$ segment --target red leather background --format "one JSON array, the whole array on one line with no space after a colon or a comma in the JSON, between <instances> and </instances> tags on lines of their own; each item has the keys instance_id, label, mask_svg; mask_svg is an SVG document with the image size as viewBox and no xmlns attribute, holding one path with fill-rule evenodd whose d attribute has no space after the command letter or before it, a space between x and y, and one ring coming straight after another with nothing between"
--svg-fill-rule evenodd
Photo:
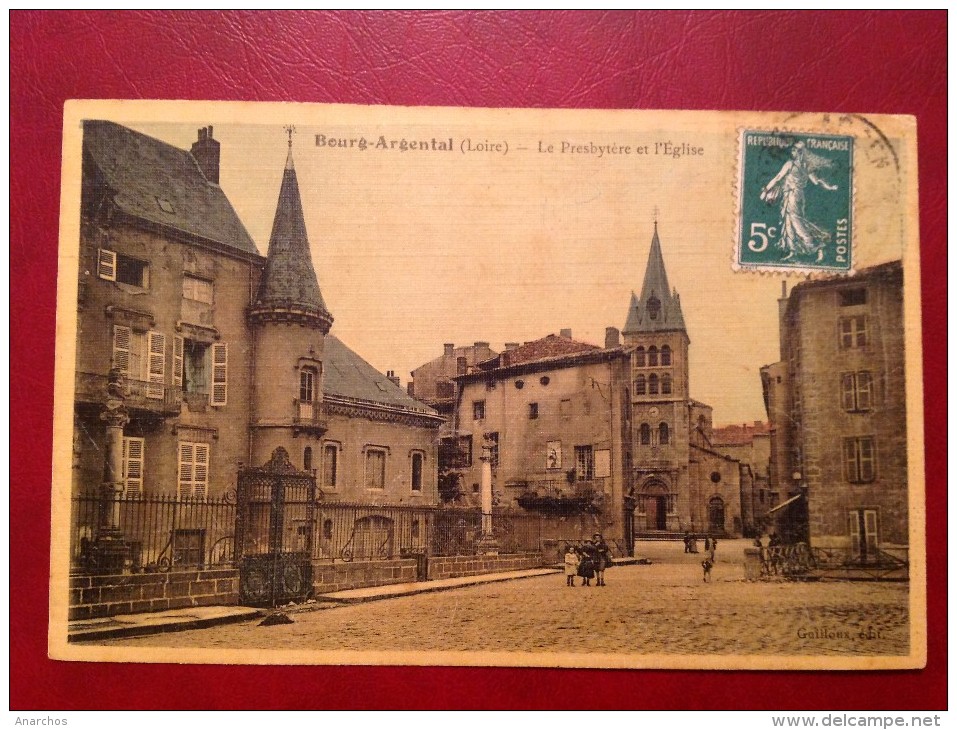
<instances>
[{"instance_id":1,"label":"red leather background","mask_svg":"<svg viewBox=\"0 0 957 730\"><path fill-rule=\"evenodd\" d=\"M488 708L932 709L946 707L946 15L942 12L679 12L458 12L118 13L14 11L10 15L11 109L11 410L10 703L11 709ZM64 663L46 660L56 265L62 108L68 98L156 98L278 100L415 105L734 109L916 114L919 125L928 493L929 665L924 671L876 673L683 672L440 668L133 666Z\"/></svg>"}]
</instances>

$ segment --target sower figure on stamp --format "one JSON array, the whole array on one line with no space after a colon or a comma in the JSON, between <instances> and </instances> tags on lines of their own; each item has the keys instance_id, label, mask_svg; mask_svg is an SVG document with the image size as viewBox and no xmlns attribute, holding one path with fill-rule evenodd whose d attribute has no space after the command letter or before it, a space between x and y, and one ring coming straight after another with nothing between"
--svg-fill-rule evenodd
<instances>
[{"instance_id":1,"label":"sower figure on stamp","mask_svg":"<svg viewBox=\"0 0 957 730\"><path fill-rule=\"evenodd\" d=\"M760 193L760 199L770 204L778 204L780 209L780 236L777 246L788 252L783 260L787 260L796 255L808 255L817 252L819 261L823 256L823 248L830 240L830 234L807 219L805 212L805 188L809 182L830 191L837 190L837 185L832 185L817 177L816 172L831 165L830 161L807 150L803 142L798 142L792 147L791 157L772 180L767 183Z\"/></svg>"}]
</instances>

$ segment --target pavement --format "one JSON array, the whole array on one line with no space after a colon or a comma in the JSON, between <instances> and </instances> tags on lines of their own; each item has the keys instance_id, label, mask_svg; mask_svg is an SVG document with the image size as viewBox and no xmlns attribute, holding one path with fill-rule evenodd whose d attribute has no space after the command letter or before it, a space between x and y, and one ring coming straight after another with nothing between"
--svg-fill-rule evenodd
<instances>
[{"instance_id":1,"label":"pavement","mask_svg":"<svg viewBox=\"0 0 957 730\"><path fill-rule=\"evenodd\" d=\"M160 612L122 615L91 620L71 621L68 628L68 641L74 642L133 637L203 628L251 620L268 615L272 610L237 606L208 606L187 608ZM322 609L328 604L353 604L412 595L457 589L472 586L549 575L560 572L561 568L541 568L467 576L437 580L386 585L346 590L319 595L305 603L279 607L293 613ZM616 558L615 565L630 565L640 562L641 558Z\"/></svg>"}]
</instances>

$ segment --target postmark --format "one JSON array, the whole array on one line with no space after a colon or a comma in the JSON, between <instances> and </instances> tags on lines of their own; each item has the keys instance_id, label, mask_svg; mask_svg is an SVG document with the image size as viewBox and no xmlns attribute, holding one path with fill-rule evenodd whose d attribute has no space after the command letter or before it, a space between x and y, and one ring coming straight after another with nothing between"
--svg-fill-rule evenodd
<instances>
[{"instance_id":1,"label":"postmark","mask_svg":"<svg viewBox=\"0 0 957 730\"><path fill-rule=\"evenodd\" d=\"M851 273L853 266L853 198L854 140L853 136L744 129L740 133L740 148L735 265L740 268L755 270L788 270Z\"/></svg>"}]
</instances>

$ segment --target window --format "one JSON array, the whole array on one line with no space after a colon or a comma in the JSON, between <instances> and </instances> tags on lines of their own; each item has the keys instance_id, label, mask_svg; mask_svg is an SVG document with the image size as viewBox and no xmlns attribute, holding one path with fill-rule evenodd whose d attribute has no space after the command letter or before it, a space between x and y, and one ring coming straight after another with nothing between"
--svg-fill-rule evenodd
<instances>
[{"instance_id":1,"label":"window","mask_svg":"<svg viewBox=\"0 0 957 730\"><path fill-rule=\"evenodd\" d=\"M165 373L165 359L166 341L163 333L152 331L144 333L139 333L126 326L114 325L113 332L113 348L112 359L113 367L119 368L125 376L132 380L145 381L149 383L146 392L147 398L162 399L164 395Z\"/></svg>"},{"instance_id":2,"label":"window","mask_svg":"<svg viewBox=\"0 0 957 730\"><path fill-rule=\"evenodd\" d=\"M635 395L645 395L647 390L646 379L644 375L638 375L635 380Z\"/></svg>"},{"instance_id":3,"label":"window","mask_svg":"<svg viewBox=\"0 0 957 730\"><path fill-rule=\"evenodd\" d=\"M485 420L485 400L479 401L473 401L473 420Z\"/></svg>"},{"instance_id":4,"label":"window","mask_svg":"<svg viewBox=\"0 0 957 730\"><path fill-rule=\"evenodd\" d=\"M209 394L209 355L210 345L206 343L177 337L181 345L174 343L174 369L179 362L181 374L179 380L184 391L188 393ZM181 354L177 357L177 347L182 347Z\"/></svg>"},{"instance_id":5,"label":"window","mask_svg":"<svg viewBox=\"0 0 957 730\"><path fill-rule=\"evenodd\" d=\"M436 385L436 397L440 399L449 399L454 397L454 384L449 381L439 381Z\"/></svg>"},{"instance_id":6,"label":"window","mask_svg":"<svg viewBox=\"0 0 957 730\"><path fill-rule=\"evenodd\" d=\"M456 438L456 450L453 459L453 463L456 468L472 467L473 459L473 437L470 435L463 435Z\"/></svg>"},{"instance_id":7,"label":"window","mask_svg":"<svg viewBox=\"0 0 957 730\"><path fill-rule=\"evenodd\" d=\"M839 302L842 307L862 305L867 304L867 290L863 288L847 289L839 292Z\"/></svg>"},{"instance_id":8,"label":"window","mask_svg":"<svg viewBox=\"0 0 957 730\"><path fill-rule=\"evenodd\" d=\"M205 529L176 529L173 534L172 557L174 565L202 567L203 563L205 535Z\"/></svg>"},{"instance_id":9,"label":"window","mask_svg":"<svg viewBox=\"0 0 957 730\"><path fill-rule=\"evenodd\" d=\"M303 451L303 467L304 471L308 472L312 471L312 464L313 454L312 447L306 446Z\"/></svg>"},{"instance_id":10,"label":"window","mask_svg":"<svg viewBox=\"0 0 957 730\"><path fill-rule=\"evenodd\" d=\"M529 410L528 415L529 419L537 419L539 416L539 410L538 403L529 403Z\"/></svg>"},{"instance_id":11,"label":"window","mask_svg":"<svg viewBox=\"0 0 957 730\"><path fill-rule=\"evenodd\" d=\"M418 492L422 491L423 464L424 458L423 454L418 452L413 452L411 459L411 489Z\"/></svg>"},{"instance_id":12,"label":"window","mask_svg":"<svg viewBox=\"0 0 957 730\"><path fill-rule=\"evenodd\" d=\"M871 373L866 370L854 373L844 373L841 377L841 387L842 406L845 411L852 412L869 411L872 407L873 399L872 380Z\"/></svg>"},{"instance_id":13,"label":"window","mask_svg":"<svg viewBox=\"0 0 957 730\"><path fill-rule=\"evenodd\" d=\"M657 374L651 374L648 379L648 389L650 395L657 395L659 391L659 380Z\"/></svg>"},{"instance_id":14,"label":"window","mask_svg":"<svg viewBox=\"0 0 957 730\"><path fill-rule=\"evenodd\" d=\"M183 298L211 305L213 304L213 284L211 281L185 274L183 280Z\"/></svg>"},{"instance_id":15,"label":"window","mask_svg":"<svg viewBox=\"0 0 957 730\"><path fill-rule=\"evenodd\" d=\"M333 536L333 522L330 518L323 521L322 534L322 538L325 540L331 540Z\"/></svg>"},{"instance_id":16,"label":"window","mask_svg":"<svg viewBox=\"0 0 957 730\"><path fill-rule=\"evenodd\" d=\"M105 249L98 249L98 264L97 269L99 277L105 280L121 283L143 288L149 288L149 266L147 262L136 259Z\"/></svg>"},{"instance_id":17,"label":"window","mask_svg":"<svg viewBox=\"0 0 957 730\"><path fill-rule=\"evenodd\" d=\"M323 451L323 467L322 487L337 488L338 464L338 458L339 448L337 444L325 444Z\"/></svg>"},{"instance_id":18,"label":"window","mask_svg":"<svg viewBox=\"0 0 957 730\"><path fill-rule=\"evenodd\" d=\"M657 319L661 309L661 301L653 295L648 301L646 306L649 318L653 321Z\"/></svg>"},{"instance_id":19,"label":"window","mask_svg":"<svg viewBox=\"0 0 957 730\"><path fill-rule=\"evenodd\" d=\"M635 353L635 363L636 367L646 367L646 353L644 347L638 347Z\"/></svg>"},{"instance_id":20,"label":"window","mask_svg":"<svg viewBox=\"0 0 957 730\"><path fill-rule=\"evenodd\" d=\"M486 441L489 447L490 447L489 452L490 461L492 468L498 468L499 464L499 432L492 432L487 434L486 435Z\"/></svg>"},{"instance_id":21,"label":"window","mask_svg":"<svg viewBox=\"0 0 957 730\"><path fill-rule=\"evenodd\" d=\"M648 366L658 366L658 349L654 346L648 347Z\"/></svg>"},{"instance_id":22,"label":"window","mask_svg":"<svg viewBox=\"0 0 957 730\"><path fill-rule=\"evenodd\" d=\"M840 318L839 322L840 340L840 345L841 349L847 349L867 346L867 326L866 317L862 316Z\"/></svg>"},{"instance_id":23,"label":"window","mask_svg":"<svg viewBox=\"0 0 957 730\"><path fill-rule=\"evenodd\" d=\"M208 487L209 455L209 443L180 442L178 446L179 450L178 459L178 487L177 491L180 498L206 498Z\"/></svg>"},{"instance_id":24,"label":"window","mask_svg":"<svg viewBox=\"0 0 957 730\"><path fill-rule=\"evenodd\" d=\"M668 424L664 422L660 423L658 430L659 432L659 444L664 445L668 445L670 438L670 433Z\"/></svg>"},{"instance_id":25,"label":"window","mask_svg":"<svg viewBox=\"0 0 957 730\"><path fill-rule=\"evenodd\" d=\"M381 449L368 449L366 453L365 484L366 488L381 490L385 488L385 476L386 452Z\"/></svg>"},{"instance_id":26,"label":"window","mask_svg":"<svg viewBox=\"0 0 957 730\"><path fill-rule=\"evenodd\" d=\"M672 364L671 355L671 348L667 345L662 345L660 352L660 364L663 366L669 366Z\"/></svg>"},{"instance_id":27,"label":"window","mask_svg":"<svg viewBox=\"0 0 957 730\"><path fill-rule=\"evenodd\" d=\"M563 419L569 419L571 416L571 403L570 399L562 399L560 402L560 417Z\"/></svg>"},{"instance_id":28,"label":"window","mask_svg":"<svg viewBox=\"0 0 957 730\"><path fill-rule=\"evenodd\" d=\"M143 485L143 468L145 443L143 438L123 437L122 452L121 477L124 488L124 496L131 497L137 497L142 495Z\"/></svg>"},{"instance_id":29,"label":"window","mask_svg":"<svg viewBox=\"0 0 957 730\"><path fill-rule=\"evenodd\" d=\"M473 483L472 486L472 490L473 494L478 494L480 491L480 487L479 483Z\"/></svg>"},{"instance_id":30,"label":"window","mask_svg":"<svg viewBox=\"0 0 957 730\"><path fill-rule=\"evenodd\" d=\"M594 455L592 446L588 445L584 446L575 446L576 464L576 473L578 481L591 481L594 477Z\"/></svg>"},{"instance_id":31,"label":"window","mask_svg":"<svg viewBox=\"0 0 957 730\"><path fill-rule=\"evenodd\" d=\"M853 483L864 483L873 482L876 477L876 459L874 438L870 436L864 437L850 437L843 440L844 459L847 481Z\"/></svg>"},{"instance_id":32,"label":"window","mask_svg":"<svg viewBox=\"0 0 957 730\"><path fill-rule=\"evenodd\" d=\"M646 423L642 423L639 429L639 440L642 445L650 445L651 441L651 430L650 425Z\"/></svg>"},{"instance_id":33,"label":"window","mask_svg":"<svg viewBox=\"0 0 957 730\"><path fill-rule=\"evenodd\" d=\"M315 394L316 378L316 371L312 368L303 368L300 372L300 377L299 400L305 403L313 403Z\"/></svg>"},{"instance_id":34,"label":"window","mask_svg":"<svg viewBox=\"0 0 957 730\"><path fill-rule=\"evenodd\" d=\"M664 374L661 378L661 394L672 394L672 380L670 375Z\"/></svg>"}]
</instances>

